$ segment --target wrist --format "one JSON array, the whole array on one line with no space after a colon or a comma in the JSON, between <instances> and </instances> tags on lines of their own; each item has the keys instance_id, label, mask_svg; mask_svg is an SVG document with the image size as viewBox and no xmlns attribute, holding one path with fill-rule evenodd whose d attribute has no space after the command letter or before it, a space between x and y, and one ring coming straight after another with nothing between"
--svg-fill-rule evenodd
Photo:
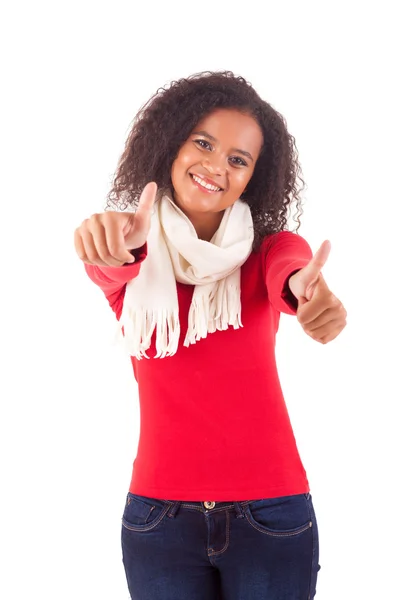
<instances>
[{"instance_id":1,"label":"wrist","mask_svg":"<svg viewBox=\"0 0 400 600\"><path fill-rule=\"evenodd\" d=\"M290 286L290 282L291 278L301 269L297 269L291 273L290 274L286 279L283 288L282 294L282 298L291 306L296 310L297 310L298 306L298 300L297 298L292 291Z\"/></svg>"},{"instance_id":2,"label":"wrist","mask_svg":"<svg viewBox=\"0 0 400 600\"><path fill-rule=\"evenodd\" d=\"M142 261L146 258L147 254L147 241L145 244L138 248L132 249L128 249L128 252L135 258L134 262L130 263L124 263L127 265L131 265Z\"/></svg>"}]
</instances>

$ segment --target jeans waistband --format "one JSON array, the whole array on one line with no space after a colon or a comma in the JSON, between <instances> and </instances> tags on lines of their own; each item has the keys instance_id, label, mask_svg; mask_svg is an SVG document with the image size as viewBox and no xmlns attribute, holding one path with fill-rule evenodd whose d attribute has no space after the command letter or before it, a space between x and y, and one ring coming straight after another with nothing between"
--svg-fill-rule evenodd
<instances>
[{"instance_id":1,"label":"jeans waistband","mask_svg":"<svg viewBox=\"0 0 400 600\"><path fill-rule=\"evenodd\" d=\"M168 512L169 517L174 517L181 508L191 510L202 512L206 514L218 512L227 510L234 509L238 517L243 517L244 515L243 508L251 502L251 500L246 501L218 502L204 502L182 501L167 501L171 506Z\"/></svg>"}]
</instances>

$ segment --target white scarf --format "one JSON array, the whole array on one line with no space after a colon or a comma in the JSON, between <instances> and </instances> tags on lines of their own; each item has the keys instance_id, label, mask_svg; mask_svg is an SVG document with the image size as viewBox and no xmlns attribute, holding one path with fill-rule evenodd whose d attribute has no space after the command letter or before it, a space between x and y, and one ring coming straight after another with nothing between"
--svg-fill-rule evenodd
<instances>
[{"instance_id":1,"label":"white scarf","mask_svg":"<svg viewBox=\"0 0 400 600\"><path fill-rule=\"evenodd\" d=\"M243 326L241 320L240 281L240 268L251 253L254 235L253 222L249 206L240 199L225 211L220 226L210 242L200 240L190 220L168 196L164 195L155 205L147 241L148 255L141 265L139 275L127 284L118 330L124 327L123 345L130 355L139 359L147 356L146 351L150 346L154 331L156 331L156 359L174 355L177 351L180 334L179 311L176 281L195 286L188 318L188 328L184 342L186 347L218 330L226 330L230 324L235 330Z\"/></svg>"}]
</instances>

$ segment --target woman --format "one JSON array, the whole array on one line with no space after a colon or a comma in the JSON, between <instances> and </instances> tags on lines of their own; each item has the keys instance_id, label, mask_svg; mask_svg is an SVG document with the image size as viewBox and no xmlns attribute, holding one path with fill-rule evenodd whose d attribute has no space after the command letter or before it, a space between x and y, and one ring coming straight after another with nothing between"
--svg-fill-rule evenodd
<instances>
[{"instance_id":1,"label":"woman","mask_svg":"<svg viewBox=\"0 0 400 600\"><path fill-rule=\"evenodd\" d=\"M275 338L281 312L295 315L307 335L324 344L336 338L346 324L346 310L327 285L321 273L331 247L326 240L314 256L304 238L286 229L292 204L301 215L300 174L294 139L287 131L285 121L244 79L229 72L206 72L182 79L157 92L136 117L119 164L105 211L87 218L75 232L75 248L90 278L102 289L118 319L123 343L130 355L139 390L141 426L138 448L122 520L123 563L132 599L212 600L217 597L226 600L305 600L315 597L318 566L318 529L307 476L300 458L280 384L275 361Z\"/></svg>"}]
</instances>

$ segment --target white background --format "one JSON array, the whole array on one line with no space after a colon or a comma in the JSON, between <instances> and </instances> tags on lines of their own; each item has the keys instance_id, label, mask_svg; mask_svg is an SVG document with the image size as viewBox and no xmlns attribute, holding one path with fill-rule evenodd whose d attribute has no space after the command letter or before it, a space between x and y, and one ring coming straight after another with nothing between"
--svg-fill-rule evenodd
<instances>
[{"instance_id":1,"label":"white background","mask_svg":"<svg viewBox=\"0 0 400 600\"><path fill-rule=\"evenodd\" d=\"M325 238L332 242L332 251L324 273L330 287L348 309L348 327L336 341L323 347L306 336L294 317L282 316L276 357L301 456L309 477L320 531L320 564L317 598L324 600L395 598L398 593L398 434L395 413L399 399L398 246L396 242L399 199L399 109L397 48L398 26L394 17L395 2L262 2L237 2L175 3L81 1L14 3L2 19L3 90L1 95L2 189L1 248L1 466L0 523L1 565L0 596L6 600L30 597L45 600L125 600L128 596L120 549L120 521L137 445L139 421L137 394L130 363L110 341L115 328L114 316L101 292L88 279L73 247L73 231L88 216L101 210L132 119L142 104L160 87L172 80L202 70L230 69L251 81L259 93L286 117L289 131L295 136L307 185L302 233L315 251Z\"/></svg>"}]
</instances>

